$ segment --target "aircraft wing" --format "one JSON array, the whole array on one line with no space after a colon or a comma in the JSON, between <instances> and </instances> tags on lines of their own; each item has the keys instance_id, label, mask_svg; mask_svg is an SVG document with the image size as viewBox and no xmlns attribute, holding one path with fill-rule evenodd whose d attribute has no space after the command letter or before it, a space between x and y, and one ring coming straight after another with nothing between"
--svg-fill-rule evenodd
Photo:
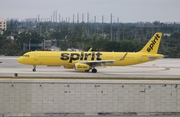
<instances>
[{"instance_id":1,"label":"aircraft wing","mask_svg":"<svg viewBox=\"0 0 180 117\"><path fill-rule=\"evenodd\" d=\"M114 63L116 61L120 61L124 60L128 53L129 52L126 52L123 57L122 57L118 60L99 60L93 61L95 60L91 61L82 61L76 62L82 64L87 64L91 66L97 66L106 65L106 63Z\"/></svg>"},{"instance_id":2,"label":"aircraft wing","mask_svg":"<svg viewBox=\"0 0 180 117\"><path fill-rule=\"evenodd\" d=\"M98 60L94 61L80 61L76 63L79 63L84 64L93 65L97 66L106 65L106 63L112 63L116 61L117 60Z\"/></svg>"},{"instance_id":3,"label":"aircraft wing","mask_svg":"<svg viewBox=\"0 0 180 117\"><path fill-rule=\"evenodd\" d=\"M95 60L91 61L82 61L76 62L82 64L87 64L91 66L97 66L106 65L106 63L114 63L116 61L120 61L124 60L128 53L129 52L126 52L123 57L118 60L99 60L93 61Z\"/></svg>"}]
</instances>

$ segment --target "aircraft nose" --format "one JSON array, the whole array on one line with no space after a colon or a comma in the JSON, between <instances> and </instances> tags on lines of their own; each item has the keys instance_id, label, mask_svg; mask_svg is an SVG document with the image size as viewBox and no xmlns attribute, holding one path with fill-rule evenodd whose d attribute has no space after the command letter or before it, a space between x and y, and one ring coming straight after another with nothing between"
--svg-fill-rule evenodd
<instances>
[{"instance_id":1,"label":"aircraft nose","mask_svg":"<svg viewBox=\"0 0 180 117\"><path fill-rule=\"evenodd\" d=\"M22 63L22 58L20 57L16 60L20 63Z\"/></svg>"}]
</instances>

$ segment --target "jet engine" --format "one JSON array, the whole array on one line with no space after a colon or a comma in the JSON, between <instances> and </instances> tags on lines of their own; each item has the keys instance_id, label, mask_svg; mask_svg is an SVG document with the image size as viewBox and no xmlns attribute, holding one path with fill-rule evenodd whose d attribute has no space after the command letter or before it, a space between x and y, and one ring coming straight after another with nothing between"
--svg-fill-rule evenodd
<instances>
[{"instance_id":1,"label":"jet engine","mask_svg":"<svg viewBox=\"0 0 180 117\"><path fill-rule=\"evenodd\" d=\"M91 67L87 64L81 64L77 63L74 65L74 69L76 70L83 71L91 69L89 68Z\"/></svg>"}]
</instances>

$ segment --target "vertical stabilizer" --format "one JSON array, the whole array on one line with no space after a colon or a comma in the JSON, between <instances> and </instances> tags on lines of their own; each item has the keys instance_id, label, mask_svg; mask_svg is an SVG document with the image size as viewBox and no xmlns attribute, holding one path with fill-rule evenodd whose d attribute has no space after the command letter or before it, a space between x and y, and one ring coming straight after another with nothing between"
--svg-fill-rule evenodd
<instances>
[{"instance_id":1,"label":"vertical stabilizer","mask_svg":"<svg viewBox=\"0 0 180 117\"><path fill-rule=\"evenodd\" d=\"M162 33L160 32L158 32L153 35L153 36L148 42L142 49L140 52L144 53L157 54L160 43L162 37Z\"/></svg>"}]
</instances>

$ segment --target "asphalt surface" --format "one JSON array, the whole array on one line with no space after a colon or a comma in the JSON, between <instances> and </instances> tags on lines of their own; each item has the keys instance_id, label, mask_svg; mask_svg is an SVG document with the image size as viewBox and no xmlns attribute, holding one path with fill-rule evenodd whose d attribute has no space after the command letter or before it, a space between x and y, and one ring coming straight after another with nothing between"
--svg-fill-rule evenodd
<instances>
[{"instance_id":1,"label":"asphalt surface","mask_svg":"<svg viewBox=\"0 0 180 117\"><path fill-rule=\"evenodd\" d=\"M125 115L120 116L116 116L106 115L63 115L57 116L59 115L55 116L57 115L53 116L51 115L49 116L30 116L33 117L130 117L128 116L133 117L179 117L179 115L154 115L156 116L152 115L154 116L146 115L127 115L123 116ZM4 116L7 117L18 117L16 116ZM30 117L28 116L22 116L25 117Z\"/></svg>"},{"instance_id":2,"label":"asphalt surface","mask_svg":"<svg viewBox=\"0 0 180 117\"><path fill-rule=\"evenodd\" d=\"M180 78L180 59L170 59L166 58L141 64L139 64L130 66L108 67L110 66L102 67L102 66L95 68L99 71L96 73L80 71L76 71L73 69L66 69L62 66L57 67L37 66L36 71L37 72L32 72L32 70L33 66L29 65L23 65L17 62L17 57L12 57L0 56L0 66L0 77L12 77L16 72L18 76L27 77L59 77L88 77L101 78L99 77L115 78L119 77L120 78Z\"/></svg>"}]
</instances>

